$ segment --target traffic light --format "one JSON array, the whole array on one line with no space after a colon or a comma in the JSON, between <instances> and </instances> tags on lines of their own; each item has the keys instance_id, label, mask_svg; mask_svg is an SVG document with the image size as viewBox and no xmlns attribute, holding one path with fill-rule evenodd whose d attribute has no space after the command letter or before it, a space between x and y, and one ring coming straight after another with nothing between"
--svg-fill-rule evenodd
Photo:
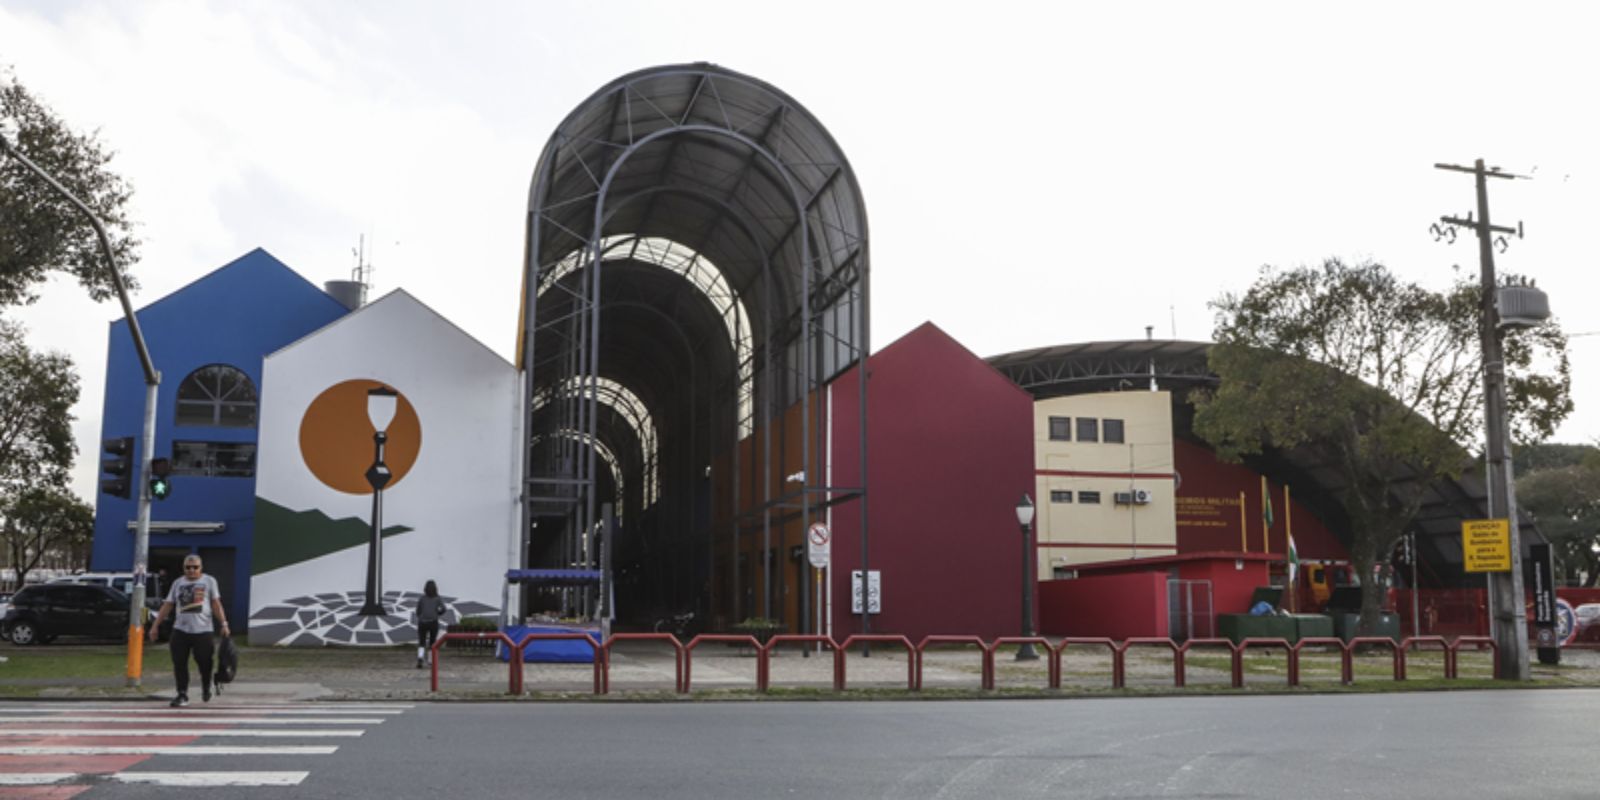
<instances>
[{"instance_id":1,"label":"traffic light","mask_svg":"<svg viewBox=\"0 0 1600 800\"><path fill-rule=\"evenodd\" d=\"M120 437L104 439L102 443L103 452L101 490L105 494L126 499L131 497L132 460L134 449L134 437Z\"/></svg>"},{"instance_id":2,"label":"traffic light","mask_svg":"<svg viewBox=\"0 0 1600 800\"><path fill-rule=\"evenodd\" d=\"M149 482L151 498L155 500L162 500L167 498L171 491L170 474L171 468L169 458L153 458L150 466L151 476Z\"/></svg>"}]
</instances>

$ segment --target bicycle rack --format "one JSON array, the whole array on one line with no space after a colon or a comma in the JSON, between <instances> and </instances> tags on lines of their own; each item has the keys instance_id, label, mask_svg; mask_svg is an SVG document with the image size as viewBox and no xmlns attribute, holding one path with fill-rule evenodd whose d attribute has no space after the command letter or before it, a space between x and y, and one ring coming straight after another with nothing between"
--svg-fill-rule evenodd
<instances>
[{"instance_id":1,"label":"bicycle rack","mask_svg":"<svg viewBox=\"0 0 1600 800\"><path fill-rule=\"evenodd\" d=\"M684 652L682 678L682 692L686 694L691 692L692 656L694 650L699 644L711 642L730 644L744 644L754 649L757 657L757 685L761 686L764 680L766 652L759 641L752 635L716 634L702 634L696 636L683 647Z\"/></svg>"},{"instance_id":2,"label":"bicycle rack","mask_svg":"<svg viewBox=\"0 0 1600 800\"><path fill-rule=\"evenodd\" d=\"M583 640L591 646L593 653L593 693L597 695L602 694L602 676L605 660L601 653L601 646L590 634L574 632L561 633L532 632L524 635L514 646L513 662L516 666L518 694L521 693L522 676L521 675L524 658L523 650L529 642L536 641Z\"/></svg>"},{"instance_id":3,"label":"bicycle rack","mask_svg":"<svg viewBox=\"0 0 1600 800\"><path fill-rule=\"evenodd\" d=\"M435 640L431 648L431 692L437 692L439 682L438 665L441 646L448 641L469 641L496 640L502 642L509 648L513 648L509 662L509 683L508 694L521 695L523 691L523 679L521 657L521 650L514 647L511 639L504 632L457 632L453 633L447 632Z\"/></svg>"},{"instance_id":4,"label":"bicycle rack","mask_svg":"<svg viewBox=\"0 0 1600 800\"><path fill-rule=\"evenodd\" d=\"M845 689L847 678L847 656L849 648L856 643L872 643L899 644L905 647L907 652L907 691L915 691L919 688L917 684L918 673L916 668L917 664L916 649L907 637L899 635L877 634L857 634L847 637L837 648L837 662L838 688Z\"/></svg>"},{"instance_id":5,"label":"bicycle rack","mask_svg":"<svg viewBox=\"0 0 1600 800\"><path fill-rule=\"evenodd\" d=\"M608 694L610 687L610 670L611 650L614 644L620 641L667 641L675 650L675 692L682 694L687 692L685 680L685 646L673 634L663 633L615 633L600 647L605 663L602 675L601 694Z\"/></svg>"},{"instance_id":6,"label":"bicycle rack","mask_svg":"<svg viewBox=\"0 0 1600 800\"><path fill-rule=\"evenodd\" d=\"M777 645L798 643L805 644L826 644L833 652L834 663L833 676L833 689L840 692L843 688L843 655L838 644L825 635L782 634L771 637L762 649L761 658L758 668L758 692L764 693L768 691L770 680L770 660L772 651Z\"/></svg>"},{"instance_id":7,"label":"bicycle rack","mask_svg":"<svg viewBox=\"0 0 1600 800\"><path fill-rule=\"evenodd\" d=\"M1135 637L1125 640L1118 648L1118 653L1114 661L1114 669L1120 673L1120 677L1114 677L1114 682L1121 687L1126 685L1126 651L1132 646L1153 646L1169 648L1173 654L1173 678L1175 687L1180 688L1185 685L1185 675L1181 656L1182 651L1178 644L1169 638L1151 637Z\"/></svg>"},{"instance_id":8,"label":"bicycle rack","mask_svg":"<svg viewBox=\"0 0 1600 800\"><path fill-rule=\"evenodd\" d=\"M1107 647L1111 653L1113 661L1112 670L1112 688L1123 688L1122 654L1117 645L1112 639L1101 637L1069 637L1061 640L1060 644L1055 648L1056 655L1059 665L1061 656L1070 645L1101 645Z\"/></svg>"},{"instance_id":9,"label":"bicycle rack","mask_svg":"<svg viewBox=\"0 0 1600 800\"><path fill-rule=\"evenodd\" d=\"M1038 645L1047 655L1047 686L1051 689L1060 689L1060 661L1059 652L1051 646L1047 638L1034 636L1032 637L998 637L989 644L991 654L997 652L1000 645L1007 644L1031 644ZM995 671L993 654L991 656L991 671Z\"/></svg>"},{"instance_id":10,"label":"bicycle rack","mask_svg":"<svg viewBox=\"0 0 1600 800\"><path fill-rule=\"evenodd\" d=\"M1333 646L1339 649L1341 664L1341 684L1348 685L1353 682L1353 666L1350 652L1343 640L1336 637L1306 637L1297 641L1292 648L1289 669L1289 686L1300 686L1300 655L1303 648L1313 646Z\"/></svg>"},{"instance_id":11,"label":"bicycle rack","mask_svg":"<svg viewBox=\"0 0 1600 800\"><path fill-rule=\"evenodd\" d=\"M923 665L924 655L929 645L948 644L968 644L977 646L981 654L981 673L980 686L982 690L992 690L994 685L992 649L979 636L963 636L931 635L923 638L916 646L915 689L920 691L923 683Z\"/></svg>"}]
</instances>

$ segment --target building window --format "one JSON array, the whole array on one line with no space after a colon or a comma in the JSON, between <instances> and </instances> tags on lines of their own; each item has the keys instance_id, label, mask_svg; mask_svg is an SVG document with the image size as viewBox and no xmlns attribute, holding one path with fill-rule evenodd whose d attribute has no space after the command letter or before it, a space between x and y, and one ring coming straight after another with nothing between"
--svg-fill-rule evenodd
<instances>
[{"instance_id":1,"label":"building window","mask_svg":"<svg viewBox=\"0 0 1600 800\"><path fill-rule=\"evenodd\" d=\"M176 425L251 428L257 425L257 394L253 383L245 373L233 367L220 364L213 364L198 369L188 375L178 387L176 403Z\"/></svg>"},{"instance_id":2,"label":"building window","mask_svg":"<svg viewBox=\"0 0 1600 800\"><path fill-rule=\"evenodd\" d=\"M1077 420L1076 439L1080 442L1099 442L1099 421L1095 418L1079 417Z\"/></svg>"},{"instance_id":3,"label":"building window","mask_svg":"<svg viewBox=\"0 0 1600 800\"><path fill-rule=\"evenodd\" d=\"M1053 503L1073 503L1073 493L1069 490L1050 490L1050 501Z\"/></svg>"},{"instance_id":4,"label":"building window","mask_svg":"<svg viewBox=\"0 0 1600 800\"><path fill-rule=\"evenodd\" d=\"M1071 421L1069 417L1061 417L1051 416L1049 419L1049 439L1055 441L1071 441Z\"/></svg>"},{"instance_id":5,"label":"building window","mask_svg":"<svg viewBox=\"0 0 1600 800\"><path fill-rule=\"evenodd\" d=\"M1103 441L1107 443L1124 443L1124 420L1118 419L1105 419L1102 426L1103 432Z\"/></svg>"},{"instance_id":6,"label":"building window","mask_svg":"<svg viewBox=\"0 0 1600 800\"><path fill-rule=\"evenodd\" d=\"M1084 504L1099 504L1101 501L1101 493L1097 491L1080 491L1078 494L1078 502Z\"/></svg>"},{"instance_id":7,"label":"building window","mask_svg":"<svg viewBox=\"0 0 1600 800\"><path fill-rule=\"evenodd\" d=\"M253 477L255 473L256 444L252 443L174 441L171 461L172 474L217 477Z\"/></svg>"}]
</instances>

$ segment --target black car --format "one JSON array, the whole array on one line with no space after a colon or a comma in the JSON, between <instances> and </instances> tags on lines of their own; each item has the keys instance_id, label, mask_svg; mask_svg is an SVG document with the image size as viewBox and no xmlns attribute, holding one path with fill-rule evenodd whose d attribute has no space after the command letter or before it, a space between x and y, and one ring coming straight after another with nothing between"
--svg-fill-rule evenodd
<instances>
[{"instance_id":1,"label":"black car","mask_svg":"<svg viewBox=\"0 0 1600 800\"><path fill-rule=\"evenodd\" d=\"M125 641L127 634L130 597L108 586L60 583L27 586L13 596L9 609L0 625L0 634L18 645L49 643L59 636L85 636ZM162 627L163 639L170 631L170 619ZM152 612L159 607L159 600L150 600Z\"/></svg>"}]
</instances>

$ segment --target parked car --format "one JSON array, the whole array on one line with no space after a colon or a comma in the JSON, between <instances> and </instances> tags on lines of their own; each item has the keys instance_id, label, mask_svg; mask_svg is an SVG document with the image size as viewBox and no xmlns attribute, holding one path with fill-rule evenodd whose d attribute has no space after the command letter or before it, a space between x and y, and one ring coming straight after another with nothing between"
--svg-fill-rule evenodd
<instances>
[{"instance_id":1,"label":"parked car","mask_svg":"<svg viewBox=\"0 0 1600 800\"><path fill-rule=\"evenodd\" d=\"M49 583L69 583L108 586L126 594L131 593L134 582L133 574L129 572L87 572L53 578ZM159 580L151 575L147 580L147 597L160 596Z\"/></svg>"},{"instance_id":2,"label":"parked car","mask_svg":"<svg viewBox=\"0 0 1600 800\"><path fill-rule=\"evenodd\" d=\"M1576 634L1574 641L1588 643L1600 642L1600 603L1585 603L1575 607L1574 611Z\"/></svg>"},{"instance_id":3,"label":"parked car","mask_svg":"<svg viewBox=\"0 0 1600 800\"><path fill-rule=\"evenodd\" d=\"M9 604L13 594L12 592L0 592L0 619L3 619L6 613L9 608Z\"/></svg>"},{"instance_id":4,"label":"parked car","mask_svg":"<svg viewBox=\"0 0 1600 800\"><path fill-rule=\"evenodd\" d=\"M13 596L9 609L0 624L0 634L17 645L48 644L59 636L82 636L118 640L127 639L129 597L113 588L90 583L50 583L27 586ZM170 635L171 618L162 625L161 639ZM146 601L152 613L159 608L160 600L152 599Z\"/></svg>"}]
</instances>

